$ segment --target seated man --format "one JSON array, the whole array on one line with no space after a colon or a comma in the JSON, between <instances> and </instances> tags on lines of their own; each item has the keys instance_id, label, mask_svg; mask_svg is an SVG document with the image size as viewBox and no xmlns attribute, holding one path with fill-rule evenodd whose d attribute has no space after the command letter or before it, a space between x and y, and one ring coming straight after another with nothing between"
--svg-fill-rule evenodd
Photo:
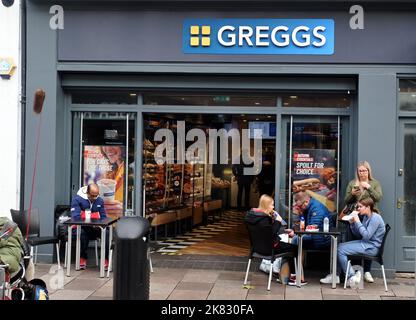
<instances>
[{"instance_id":1,"label":"seated man","mask_svg":"<svg viewBox=\"0 0 416 320\"><path fill-rule=\"evenodd\" d=\"M10 275L16 272L20 269L19 263L22 257L22 244L23 240L21 232L17 227L12 234L7 236L0 239L0 265L8 265L7 271ZM11 220L6 217L0 217L0 231L6 223Z\"/></svg>"},{"instance_id":2,"label":"seated man","mask_svg":"<svg viewBox=\"0 0 416 320\"><path fill-rule=\"evenodd\" d=\"M92 219L101 219L106 218L106 214L103 199L99 195L99 188L97 184L93 183L83 187L77 192L77 195L72 199L71 206L71 218L80 219L86 214L84 210L90 210ZM101 237L101 231L99 228L89 227L81 227L81 242L80 265L80 269L86 269L87 263L87 252L89 241L94 240ZM106 244L105 269L108 269L108 231L107 229Z\"/></svg>"},{"instance_id":3,"label":"seated man","mask_svg":"<svg viewBox=\"0 0 416 320\"><path fill-rule=\"evenodd\" d=\"M317 200L311 197L308 193L304 192L299 192L295 194L294 199L295 204L293 212L304 216L305 220L305 228L309 225L318 225L319 230L323 230L323 221L326 216L331 222L331 214L327 208L323 204ZM303 236L303 240L302 244L304 249L323 249L330 246L331 237L324 235L314 235L312 234ZM294 231L289 229L288 231L290 237L293 237L292 244L298 244L298 237L294 235Z\"/></svg>"}]
</instances>

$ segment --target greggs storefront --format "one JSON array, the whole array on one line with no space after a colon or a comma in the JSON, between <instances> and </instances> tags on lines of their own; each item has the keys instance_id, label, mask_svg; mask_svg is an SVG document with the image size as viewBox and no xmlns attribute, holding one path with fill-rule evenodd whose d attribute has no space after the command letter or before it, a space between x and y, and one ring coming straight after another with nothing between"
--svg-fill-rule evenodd
<instances>
[{"instance_id":1,"label":"greggs storefront","mask_svg":"<svg viewBox=\"0 0 416 320\"><path fill-rule=\"evenodd\" d=\"M367 160L384 191L380 206L384 220L394 228L385 248L385 267L388 272L413 270L414 248L415 173L412 162L416 136L416 71L415 40L406 35L416 27L415 14L388 1L381 6L371 1L360 9L349 10L353 4L305 1L251 3L231 1L189 3L185 1L129 1L121 5L111 1L61 2L65 24L58 25L59 15L50 14L51 1L27 1L27 89L25 183L24 207L28 207L37 117L29 108L33 103L30 93L41 87L46 93L42 127L37 182L34 205L40 208L42 232L52 232L54 224L53 214L56 206L69 203L80 187L91 182L98 182L107 199L107 211L114 215L141 215L152 216L156 239L208 224L228 211L240 212L246 207L256 206L260 193L274 196L277 209L292 226L298 220L291 210L294 192L305 191L336 213L343 209L346 185L354 177L357 161ZM249 177L241 178L235 158L258 170ZM44 250L44 258L51 257L52 251Z\"/></svg>"}]
</instances>

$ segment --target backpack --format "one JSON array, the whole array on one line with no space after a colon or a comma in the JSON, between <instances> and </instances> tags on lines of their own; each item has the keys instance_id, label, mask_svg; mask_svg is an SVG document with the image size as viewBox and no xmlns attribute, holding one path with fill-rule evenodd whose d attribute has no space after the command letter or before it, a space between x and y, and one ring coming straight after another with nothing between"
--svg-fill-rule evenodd
<instances>
[{"instance_id":1,"label":"backpack","mask_svg":"<svg viewBox=\"0 0 416 320\"><path fill-rule=\"evenodd\" d=\"M66 210L58 216L58 219L57 219L55 228L56 236L62 241L66 242L68 239L68 226L63 223L71 218L71 214L70 210Z\"/></svg>"}]
</instances>

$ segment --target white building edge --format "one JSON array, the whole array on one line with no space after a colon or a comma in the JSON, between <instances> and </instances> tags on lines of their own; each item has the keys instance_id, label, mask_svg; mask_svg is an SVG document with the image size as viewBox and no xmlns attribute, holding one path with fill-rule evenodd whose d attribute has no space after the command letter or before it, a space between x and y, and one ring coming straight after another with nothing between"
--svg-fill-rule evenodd
<instances>
[{"instance_id":1,"label":"white building edge","mask_svg":"<svg viewBox=\"0 0 416 320\"><path fill-rule=\"evenodd\" d=\"M20 181L20 162L21 156L20 152L21 140L21 65L20 16L20 7L21 1L15 0L13 6L7 7L0 3L0 61L4 58L12 58L17 68L9 79L0 78L0 151L0 216L6 216L10 217L10 208L19 209Z\"/></svg>"}]
</instances>

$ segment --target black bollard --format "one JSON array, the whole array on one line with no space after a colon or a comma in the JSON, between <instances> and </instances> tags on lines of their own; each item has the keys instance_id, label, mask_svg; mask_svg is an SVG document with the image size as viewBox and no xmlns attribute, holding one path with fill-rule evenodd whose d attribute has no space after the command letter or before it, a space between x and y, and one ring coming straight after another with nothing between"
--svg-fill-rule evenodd
<instances>
[{"instance_id":1,"label":"black bollard","mask_svg":"<svg viewBox=\"0 0 416 320\"><path fill-rule=\"evenodd\" d=\"M131 216L127 217L122 217L117 223L114 241L115 245L114 252L114 273L113 296L113 300L149 300L150 281L148 251L148 245L150 225L147 219L136 216Z\"/></svg>"}]
</instances>

